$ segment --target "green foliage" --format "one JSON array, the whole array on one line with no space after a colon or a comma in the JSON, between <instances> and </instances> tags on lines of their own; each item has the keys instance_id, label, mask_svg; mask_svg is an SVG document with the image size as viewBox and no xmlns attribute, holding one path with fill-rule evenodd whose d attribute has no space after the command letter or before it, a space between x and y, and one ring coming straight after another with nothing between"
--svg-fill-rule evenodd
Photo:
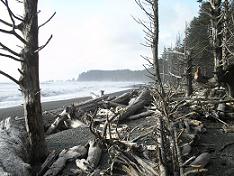
<instances>
[{"instance_id":1,"label":"green foliage","mask_svg":"<svg viewBox=\"0 0 234 176\"><path fill-rule=\"evenodd\" d=\"M211 76L212 75L213 67L213 63L212 48L209 41L210 37L209 26L210 28L210 18L207 14L206 12L208 11L209 7L209 3L205 2L203 2L200 7L199 15L192 20L187 30L187 35L185 39L185 40L187 47L191 49L192 53L193 65L197 65L201 66L202 70L207 72L207 75Z\"/></svg>"}]
</instances>

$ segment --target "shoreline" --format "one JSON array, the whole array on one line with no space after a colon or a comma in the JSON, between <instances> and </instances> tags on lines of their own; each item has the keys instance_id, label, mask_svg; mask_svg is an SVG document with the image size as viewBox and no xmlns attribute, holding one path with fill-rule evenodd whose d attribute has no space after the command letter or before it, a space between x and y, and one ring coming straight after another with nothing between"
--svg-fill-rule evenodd
<instances>
[{"instance_id":1,"label":"shoreline","mask_svg":"<svg viewBox=\"0 0 234 176\"><path fill-rule=\"evenodd\" d=\"M47 111L53 110L56 109L61 108L64 106L68 106L74 103L79 103L87 100L93 98L90 96L86 96L82 97L78 97L70 99L60 100L46 102L42 102L42 112ZM15 107L1 108L0 111L0 121L7 118L8 117L17 117L15 116L22 117L23 115L23 106L13 106ZM124 93L133 90L131 89L121 90L123 91L114 92L106 95L114 96L118 96Z\"/></svg>"}]
</instances>

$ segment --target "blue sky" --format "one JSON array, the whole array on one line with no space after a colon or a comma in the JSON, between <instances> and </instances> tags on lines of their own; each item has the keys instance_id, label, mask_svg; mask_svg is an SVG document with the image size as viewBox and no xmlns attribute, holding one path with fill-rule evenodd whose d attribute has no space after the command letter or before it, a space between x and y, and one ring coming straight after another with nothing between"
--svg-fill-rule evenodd
<instances>
[{"instance_id":1,"label":"blue sky","mask_svg":"<svg viewBox=\"0 0 234 176\"><path fill-rule=\"evenodd\" d=\"M133 0L39 0L39 10L40 8L39 19L40 23L44 22L55 10L57 13L53 20L46 26L41 29L40 34L40 44L43 44L52 33L54 37L51 42L40 54L40 74L41 80L49 80L53 79L60 80L73 78L77 78L79 73L92 69L124 69L128 68L134 70L139 69L143 69L142 65L145 61L140 58L141 54L150 56L150 51L143 47L140 43L144 43L144 34L142 31L142 27L133 20L131 16L143 18L142 13ZM197 14L198 8L198 3L194 0L159 0L160 24L160 52L166 46L173 44L178 33L183 33L185 26L185 21L189 21ZM0 70L1 69L13 75L17 75L17 69L18 65L1 58ZM8 40L9 46L16 45L14 39ZM0 82L6 80L0 75ZM16 8L18 15L21 12Z\"/></svg>"}]
</instances>

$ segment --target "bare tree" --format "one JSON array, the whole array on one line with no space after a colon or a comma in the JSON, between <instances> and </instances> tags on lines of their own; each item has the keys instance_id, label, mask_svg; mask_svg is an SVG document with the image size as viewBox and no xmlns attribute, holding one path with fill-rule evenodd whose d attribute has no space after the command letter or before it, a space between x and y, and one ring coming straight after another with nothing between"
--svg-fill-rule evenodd
<instances>
[{"instance_id":1,"label":"bare tree","mask_svg":"<svg viewBox=\"0 0 234 176\"><path fill-rule=\"evenodd\" d=\"M19 86L24 98L24 112L26 128L28 133L28 138L30 143L31 149L31 161L34 162L39 161L44 158L47 154L47 147L45 139L43 123L42 115L41 102L40 90L39 75L39 51L45 47L48 44L52 37L52 34L46 43L46 44L39 47L38 44L38 32L39 28L46 24L55 14L44 23L38 27L38 9L37 11L38 0L22 0L24 1L17 0L17 2L22 4L24 8L24 13L23 17L17 16L11 9L9 5L8 0L0 0L1 2L7 10L11 23L3 19L0 19L0 23L1 23L7 28L11 28L11 30L0 29L0 32L7 34L12 35L18 39L24 47L21 47L21 52L17 52L0 42L0 44L2 51L0 54L2 56L12 59L21 63L21 69L18 69L20 76L19 80L10 75L5 72L0 70L0 74L1 74L8 78L12 81L19 85Z\"/></svg>"},{"instance_id":2,"label":"bare tree","mask_svg":"<svg viewBox=\"0 0 234 176\"><path fill-rule=\"evenodd\" d=\"M153 66L154 70L154 73L151 74L154 76L154 81L158 83L160 88L160 91L164 98L165 94L165 93L161 79L159 67L158 50L159 31L158 8L158 0L135 0L136 4L141 8L148 18L149 20L146 22L140 19L135 19L134 17L135 21L136 21L144 27L144 31L146 35L145 38L146 42L147 43L143 45L151 48L152 52L153 59L152 60L148 59L148 62L151 62Z\"/></svg>"}]
</instances>

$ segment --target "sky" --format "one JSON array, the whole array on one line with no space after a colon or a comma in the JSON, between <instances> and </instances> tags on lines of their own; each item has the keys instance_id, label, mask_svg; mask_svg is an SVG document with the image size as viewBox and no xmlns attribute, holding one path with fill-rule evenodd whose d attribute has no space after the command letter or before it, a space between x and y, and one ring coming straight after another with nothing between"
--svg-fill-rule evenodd
<instances>
[{"instance_id":1,"label":"sky","mask_svg":"<svg viewBox=\"0 0 234 176\"><path fill-rule=\"evenodd\" d=\"M151 51L140 44L145 42L144 37L143 27L134 21L132 17L145 19L143 13L133 0L39 0L38 9L40 10L39 17L39 23L43 23L56 11L55 17L45 26L40 29L39 38L40 45L44 44L52 33L53 38L46 48L40 52L40 77L41 81L52 80L65 80L75 78L82 72L93 69L102 69L106 70L117 69L126 69L137 70L142 69L145 62L139 55L144 55L151 56ZM182 34L185 28L185 21L189 22L198 12L198 3L194 0L159 0L159 22L160 26L159 39L159 49L161 53L164 47L168 47L175 43L176 36L180 33ZM19 63L0 56L0 69L17 78L19 75L17 70L20 66ZM0 34L1 42L14 49L19 50L20 42L16 40L12 37ZM22 9L19 4L9 4L16 14L22 14ZM9 19L0 3L0 13L2 19ZM4 82L9 81L0 74L0 82ZM0 24L0 29L4 26Z\"/></svg>"}]
</instances>

